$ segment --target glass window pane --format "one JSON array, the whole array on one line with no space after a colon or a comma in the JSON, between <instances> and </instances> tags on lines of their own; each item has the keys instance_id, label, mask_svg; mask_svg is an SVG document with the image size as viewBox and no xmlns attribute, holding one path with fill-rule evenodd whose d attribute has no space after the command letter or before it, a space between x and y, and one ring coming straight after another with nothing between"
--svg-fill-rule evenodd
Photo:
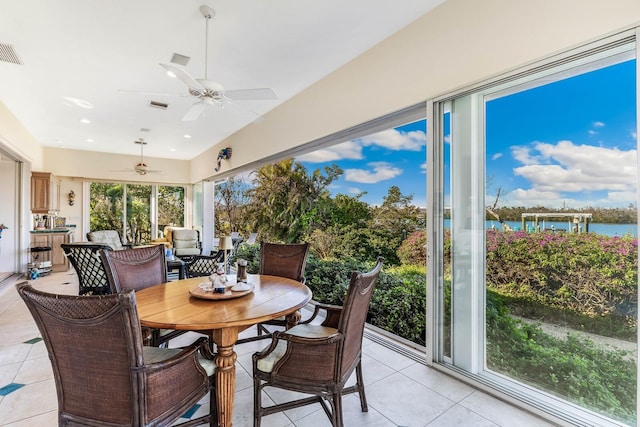
<instances>
[{"instance_id":1,"label":"glass window pane","mask_svg":"<svg viewBox=\"0 0 640 427\"><path fill-rule=\"evenodd\" d=\"M184 224L185 192L185 188L180 186L158 186L158 211L158 216L157 220L159 233L163 233L164 228L167 226L177 226L182 227Z\"/></svg>"},{"instance_id":2,"label":"glass window pane","mask_svg":"<svg viewBox=\"0 0 640 427\"><path fill-rule=\"evenodd\" d=\"M89 204L90 212L90 231L103 230L117 230L122 234L123 226L123 194L124 184L92 182L90 185L90 200Z\"/></svg>"},{"instance_id":3,"label":"glass window pane","mask_svg":"<svg viewBox=\"0 0 640 427\"><path fill-rule=\"evenodd\" d=\"M637 192L636 81L635 60L631 60L491 100L485 103L486 125L486 368L620 421L636 425L637 312Z\"/></svg>"},{"instance_id":4,"label":"glass window pane","mask_svg":"<svg viewBox=\"0 0 640 427\"><path fill-rule=\"evenodd\" d=\"M151 239L150 205L151 193L151 186L140 184L129 184L127 187L126 231L127 235L127 241L136 245L141 245L148 244Z\"/></svg>"}]
</instances>

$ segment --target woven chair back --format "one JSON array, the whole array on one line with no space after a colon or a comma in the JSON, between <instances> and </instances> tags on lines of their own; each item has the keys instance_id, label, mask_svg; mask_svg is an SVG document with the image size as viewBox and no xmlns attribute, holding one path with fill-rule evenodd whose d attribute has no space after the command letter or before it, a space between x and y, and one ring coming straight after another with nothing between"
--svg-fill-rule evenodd
<instances>
[{"instance_id":1,"label":"woven chair back","mask_svg":"<svg viewBox=\"0 0 640 427\"><path fill-rule=\"evenodd\" d=\"M260 266L259 270L260 274L270 275L284 277L299 281L304 282L304 272L309 249L309 243L291 244L282 244L262 242L260 248Z\"/></svg>"},{"instance_id":2,"label":"woven chair back","mask_svg":"<svg viewBox=\"0 0 640 427\"><path fill-rule=\"evenodd\" d=\"M104 295L112 293L104 266L99 254L100 249L107 250L111 250L110 246L106 245L87 243L72 243L68 244L61 244L62 249L76 271L79 283L79 295Z\"/></svg>"},{"instance_id":3,"label":"woven chair back","mask_svg":"<svg viewBox=\"0 0 640 427\"><path fill-rule=\"evenodd\" d=\"M136 377L132 373L136 367L143 365L142 341L133 292L101 296L74 296L50 294L35 290L26 281L17 285L18 292L28 307L39 329L47 348L52 366L58 397L60 421L67 417L80 417L88 419L100 419L111 425L131 425L135 410L132 401L142 384L136 384Z\"/></svg>"},{"instance_id":4,"label":"woven chair back","mask_svg":"<svg viewBox=\"0 0 640 427\"><path fill-rule=\"evenodd\" d=\"M164 247L164 245L155 245L115 251L100 251L100 255L105 267L110 286L117 292L127 289L140 290L152 286L167 282L167 268Z\"/></svg>"},{"instance_id":5,"label":"woven chair back","mask_svg":"<svg viewBox=\"0 0 640 427\"><path fill-rule=\"evenodd\" d=\"M383 258L378 257L376 266L370 271L365 273L357 272L353 272L351 276L350 283L344 303L338 326L338 330L344 334L341 372L349 372L357 362L361 351L364 327L366 320L369 306L377 280L383 264Z\"/></svg>"},{"instance_id":6,"label":"woven chair back","mask_svg":"<svg viewBox=\"0 0 640 427\"><path fill-rule=\"evenodd\" d=\"M213 274L216 272L217 264L224 262L224 251L219 251L211 256L202 255L193 257L187 264L187 277L195 277L208 276Z\"/></svg>"}]
</instances>

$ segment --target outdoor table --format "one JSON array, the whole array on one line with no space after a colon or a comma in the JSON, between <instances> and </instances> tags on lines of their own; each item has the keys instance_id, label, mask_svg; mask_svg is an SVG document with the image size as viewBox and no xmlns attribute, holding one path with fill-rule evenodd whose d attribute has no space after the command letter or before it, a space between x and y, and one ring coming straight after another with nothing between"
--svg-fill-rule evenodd
<instances>
[{"instance_id":1,"label":"outdoor table","mask_svg":"<svg viewBox=\"0 0 640 427\"><path fill-rule=\"evenodd\" d=\"M219 425L226 427L232 425L233 406L235 387L235 363L237 358L234 347L240 332L256 324L286 315L288 326L295 325L300 319L299 309L306 305L311 299L312 294L308 287L297 281L281 277L264 275L248 275L248 284L254 287L253 292L235 298L214 300L195 297L190 294L190 290L195 289L203 281L203 277L180 280L162 284L141 290L136 292L137 309L141 324L152 328L196 331L208 335L217 346L215 361L216 394Z\"/></svg>"}]
</instances>

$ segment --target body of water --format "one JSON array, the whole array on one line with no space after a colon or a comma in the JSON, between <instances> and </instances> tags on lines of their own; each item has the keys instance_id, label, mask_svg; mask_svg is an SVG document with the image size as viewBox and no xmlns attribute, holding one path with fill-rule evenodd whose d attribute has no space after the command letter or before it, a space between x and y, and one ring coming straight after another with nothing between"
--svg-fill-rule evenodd
<instances>
[{"instance_id":1,"label":"body of water","mask_svg":"<svg viewBox=\"0 0 640 427\"><path fill-rule=\"evenodd\" d=\"M638 228L637 224L613 224L591 223L589 225L589 232L610 236L622 236L627 235L638 236ZM572 225L570 222L562 221L540 221L539 225L541 229L570 232ZM489 229L495 227L497 230L502 228L501 224L497 221L493 220L486 220L486 228ZM504 221L514 230L520 230L523 224L519 221ZM446 218L444 224L445 228L450 228L450 220ZM532 222L528 222L529 227L533 226Z\"/></svg>"}]
</instances>

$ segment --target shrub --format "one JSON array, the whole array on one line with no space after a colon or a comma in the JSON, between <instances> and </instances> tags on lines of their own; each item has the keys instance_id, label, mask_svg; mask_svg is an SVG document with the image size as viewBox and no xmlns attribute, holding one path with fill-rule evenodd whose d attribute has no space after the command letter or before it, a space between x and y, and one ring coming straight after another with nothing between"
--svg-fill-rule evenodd
<instances>
[{"instance_id":1,"label":"shrub","mask_svg":"<svg viewBox=\"0 0 640 427\"><path fill-rule=\"evenodd\" d=\"M398 257L402 265L426 265L426 232L422 230L417 230L410 234L401 244L397 252Z\"/></svg>"},{"instance_id":2,"label":"shrub","mask_svg":"<svg viewBox=\"0 0 640 427\"><path fill-rule=\"evenodd\" d=\"M238 258L247 260L247 274L256 274L259 272L260 258L260 245L256 243L257 244L241 244L236 251L235 255L232 257L231 262L235 262Z\"/></svg>"},{"instance_id":3,"label":"shrub","mask_svg":"<svg viewBox=\"0 0 640 427\"><path fill-rule=\"evenodd\" d=\"M426 306L426 275L424 267L413 266L394 268L385 267L381 273L372 298L367 321L372 324L406 339L425 346ZM374 267L372 262L365 263L348 260L319 260L314 256L310 256L307 262L307 267L305 271L306 283L312 291L314 300L329 304L342 305L349 285L351 273L355 271L367 271Z\"/></svg>"},{"instance_id":4,"label":"shrub","mask_svg":"<svg viewBox=\"0 0 640 427\"><path fill-rule=\"evenodd\" d=\"M556 338L544 333L538 326L524 323L509 316L508 310L499 297L489 292L487 296L486 323L487 333L487 364L489 368L527 383L589 408L596 409L612 417L635 425L636 417L636 364L626 351L615 350L605 350L598 347L590 340L569 334L565 339Z\"/></svg>"},{"instance_id":5,"label":"shrub","mask_svg":"<svg viewBox=\"0 0 640 427\"><path fill-rule=\"evenodd\" d=\"M524 304L535 313L535 307L545 307L542 311L548 315L554 310L574 318L606 319L619 323L621 336L634 336L637 328L637 240L632 237L611 237L594 234L534 233L488 230L487 235L487 254L486 258L487 288L512 299L520 305Z\"/></svg>"}]
</instances>

